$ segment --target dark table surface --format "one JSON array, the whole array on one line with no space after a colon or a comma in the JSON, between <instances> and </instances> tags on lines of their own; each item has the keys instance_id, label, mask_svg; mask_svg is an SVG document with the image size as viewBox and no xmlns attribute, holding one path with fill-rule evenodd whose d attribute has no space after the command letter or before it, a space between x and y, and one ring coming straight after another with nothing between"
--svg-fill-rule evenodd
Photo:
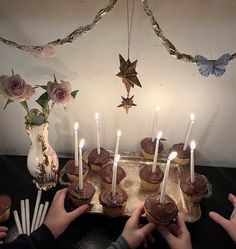
<instances>
[{"instance_id":1,"label":"dark table surface","mask_svg":"<svg viewBox=\"0 0 236 249\"><path fill-rule=\"evenodd\" d=\"M202 215L200 220L194 223L187 224L192 240L193 248L209 249L211 248L218 249L227 249L236 248L235 244L231 240L225 231L208 217L208 212L212 210L218 212L229 219L233 209L227 198L229 193L236 194L236 168L213 167L201 166L196 166L196 172L206 175L213 187L213 193L211 199L206 199L201 202ZM126 217L110 218L103 215L93 214L84 214L71 224L65 232L57 241L57 248L73 249L78 248L100 249L105 248L120 235L127 219ZM27 171L26 156L6 156L0 155L0 194L9 194L12 198L12 206L11 210L20 209L20 200L30 198L30 206L34 207L37 190L32 182L32 178ZM168 247L164 240L160 236L157 232L153 232L157 242L149 247L163 249ZM53 190L43 193L42 198L42 202L47 200L51 201L56 191L63 187L59 185ZM11 218L4 224L9 227L14 226L14 219L11 211ZM60 168L64 165L67 159L60 159Z\"/></svg>"}]
</instances>

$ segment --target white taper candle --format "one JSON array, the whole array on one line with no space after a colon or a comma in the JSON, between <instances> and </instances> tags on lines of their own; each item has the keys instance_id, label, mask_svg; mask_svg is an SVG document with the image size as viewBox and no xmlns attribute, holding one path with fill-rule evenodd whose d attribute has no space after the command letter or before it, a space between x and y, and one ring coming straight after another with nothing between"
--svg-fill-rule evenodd
<instances>
[{"instance_id":1,"label":"white taper candle","mask_svg":"<svg viewBox=\"0 0 236 249\"><path fill-rule=\"evenodd\" d=\"M188 131L186 137L183 149L185 151L187 148L188 143L190 135L192 128L192 126L195 120L195 115L193 112L190 116L190 123Z\"/></svg>"},{"instance_id":2,"label":"white taper candle","mask_svg":"<svg viewBox=\"0 0 236 249\"><path fill-rule=\"evenodd\" d=\"M82 190L83 188L83 167L82 154L82 150L85 143L85 140L83 139L80 140L79 149L79 189Z\"/></svg>"},{"instance_id":3,"label":"white taper candle","mask_svg":"<svg viewBox=\"0 0 236 249\"><path fill-rule=\"evenodd\" d=\"M33 232L35 225L37 215L38 211L39 204L41 199L42 191L43 190L38 190L36 201L34 209L33 217L31 227L31 232Z\"/></svg>"},{"instance_id":4,"label":"white taper candle","mask_svg":"<svg viewBox=\"0 0 236 249\"><path fill-rule=\"evenodd\" d=\"M13 213L15 221L17 228L19 234L22 234L23 233L22 228L19 217L17 210L14 210Z\"/></svg>"},{"instance_id":5,"label":"white taper candle","mask_svg":"<svg viewBox=\"0 0 236 249\"><path fill-rule=\"evenodd\" d=\"M156 140L155 139L158 128L158 124L160 112L160 107L161 106L157 105L156 110L154 117L152 131L152 141Z\"/></svg>"},{"instance_id":6,"label":"white taper candle","mask_svg":"<svg viewBox=\"0 0 236 249\"><path fill-rule=\"evenodd\" d=\"M117 168L118 162L120 159L120 155L118 154L114 159L113 168L112 183L112 195L114 198L116 191L116 186L117 172Z\"/></svg>"},{"instance_id":7,"label":"white taper candle","mask_svg":"<svg viewBox=\"0 0 236 249\"><path fill-rule=\"evenodd\" d=\"M114 158L118 155L119 145L120 135L121 137L121 132L119 129L117 132L116 146L115 151Z\"/></svg>"},{"instance_id":8,"label":"white taper candle","mask_svg":"<svg viewBox=\"0 0 236 249\"><path fill-rule=\"evenodd\" d=\"M192 141L190 145L191 149L191 153L190 164L190 173L191 183L194 183L194 151L196 147L196 145L195 141Z\"/></svg>"},{"instance_id":9,"label":"white taper candle","mask_svg":"<svg viewBox=\"0 0 236 249\"><path fill-rule=\"evenodd\" d=\"M39 224L40 227L44 221L44 220L46 216L49 205L49 203L50 202L46 201L44 206L41 218Z\"/></svg>"},{"instance_id":10,"label":"white taper candle","mask_svg":"<svg viewBox=\"0 0 236 249\"><path fill-rule=\"evenodd\" d=\"M39 228L39 224L41 219L42 213L44 206L44 204L40 204L39 209L37 216L34 230L38 229Z\"/></svg>"},{"instance_id":11,"label":"white taper candle","mask_svg":"<svg viewBox=\"0 0 236 249\"><path fill-rule=\"evenodd\" d=\"M74 145L74 151L75 163L75 167L78 167L78 129L79 125L78 122L75 122L74 125L74 137L75 135L74 140L75 138Z\"/></svg>"},{"instance_id":12,"label":"white taper candle","mask_svg":"<svg viewBox=\"0 0 236 249\"><path fill-rule=\"evenodd\" d=\"M26 230L28 236L30 233L30 210L29 203L29 199L26 199L25 201L25 205L26 219Z\"/></svg>"},{"instance_id":13,"label":"white taper candle","mask_svg":"<svg viewBox=\"0 0 236 249\"><path fill-rule=\"evenodd\" d=\"M26 221L25 208L25 204L24 200L22 200L20 201L21 211L21 219L22 229L24 234L27 234L26 229Z\"/></svg>"},{"instance_id":14,"label":"white taper candle","mask_svg":"<svg viewBox=\"0 0 236 249\"><path fill-rule=\"evenodd\" d=\"M100 130L99 117L99 113L96 113L95 118L96 123L97 135L97 153L99 156L101 152L100 147Z\"/></svg>"},{"instance_id":15,"label":"white taper candle","mask_svg":"<svg viewBox=\"0 0 236 249\"><path fill-rule=\"evenodd\" d=\"M152 168L152 172L153 174L156 170L156 167L158 155L159 149L159 142L162 135L162 131L159 131L157 135L156 142L156 144L154 156Z\"/></svg>"},{"instance_id":16,"label":"white taper candle","mask_svg":"<svg viewBox=\"0 0 236 249\"><path fill-rule=\"evenodd\" d=\"M162 184L160 199L160 203L164 203L165 195L166 191L167 183L169 172L170 165L171 161L172 160L177 156L177 152L173 151L173 153L172 151L168 158L165 170L164 177Z\"/></svg>"}]
</instances>

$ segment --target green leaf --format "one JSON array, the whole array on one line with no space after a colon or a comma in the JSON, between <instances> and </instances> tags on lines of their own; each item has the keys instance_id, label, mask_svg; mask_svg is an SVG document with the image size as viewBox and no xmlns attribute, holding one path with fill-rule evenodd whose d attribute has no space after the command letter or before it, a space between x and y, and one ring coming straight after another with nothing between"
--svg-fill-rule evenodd
<instances>
[{"instance_id":1,"label":"green leaf","mask_svg":"<svg viewBox=\"0 0 236 249\"><path fill-rule=\"evenodd\" d=\"M8 99L4 107L4 111L9 103L14 102L13 100L9 99Z\"/></svg>"},{"instance_id":2,"label":"green leaf","mask_svg":"<svg viewBox=\"0 0 236 249\"><path fill-rule=\"evenodd\" d=\"M29 112L29 110L28 105L26 101L24 101L20 102L20 103L27 112Z\"/></svg>"},{"instance_id":3,"label":"green leaf","mask_svg":"<svg viewBox=\"0 0 236 249\"><path fill-rule=\"evenodd\" d=\"M47 91L47 85L36 85L36 87L39 87Z\"/></svg>"},{"instance_id":4,"label":"green leaf","mask_svg":"<svg viewBox=\"0 0 236 249\"><path fill-rule=\"evenodd\" d=\"M42 108L47 108L49 100L49 97L46 91L45 93L40 96L36 101Z\"/></svg>"},{"instance_id":5,"label":"green leaf","mask_svg":"<svg viewBox=\"0 0 236 249\"><path fill-rule=\"evenodd\" d=\"M77 94L79 90L74 90L76 91L71 92L72 97L75 99Z\"/></svg>"}]
</instances>

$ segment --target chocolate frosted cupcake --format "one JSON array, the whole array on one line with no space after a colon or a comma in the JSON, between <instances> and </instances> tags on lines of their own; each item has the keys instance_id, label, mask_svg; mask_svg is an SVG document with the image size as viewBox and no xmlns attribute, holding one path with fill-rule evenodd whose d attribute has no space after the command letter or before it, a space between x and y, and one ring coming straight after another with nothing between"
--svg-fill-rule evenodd
<instances>
[{"instance_id":1,"label":"chocolate frosted cupcake","mask_svg":"<svg viewBox=\"0 0 236 249\"><path fill-rule=\"evenodd\" d=\"M0 223L2 223L6 221L9 217L10 214L11 200L10 196L6 195L2 195L1 193L0 198Z\"/></svg>"},{"instance_id":2,"label":"chocolate frosted cupcake","mask_svg":"<svg viewBox=\"0 0 236 249\"><path fill-rule=\"evenodd\" d=\"M157 225L167 225L174 221L177 216L178 212L178 209L174 201L170 196L166 195L165 194L165 199L163 204L160 203L160 194L154 193L156 194L149 195L145 201L144 206L145 213L148 221Z\"/></svg>"},{"instance_id":3,"label":"chocolate frosted cupcake","mask_svg":"<svg viewBox=\"0 0 236 249\"><path fill-rule=\"evenodd\" d=\"M202 200L202 198L203 198L208 195L208 182L207 178L203 175L202 175L195 173L194 174L194 183L191 182L191 178L190 175L183 175L180 180L180 187L183 192L183 195L186 200L193 202L198 202Z\"/></svg>"},{"instance_id":4,"label":"chocolate frosted cupcake","mask_svg":"<svg viewBox=\"0 0 236 249\"><path fill-rule=\"evenodd\" d=\"M190 160L190 153L191 151L190 146L187 146L187 149L185 151L183 150L184 144L182 143L178 143L180 144L175 144L171 147L170 152L171 153L172 151L176 151L177 153L177 157L173 159L173 162L180 165L185 165L189 164Z\"/></svg>"},{"instance_id":5,"label":"chocolate frosted cupcake","mask_svg":"<svg viewBox=\"0 0 236 249\"><path fill-rule=\"evenodd\" d=\"M148 159L153 159L154 157L155 150L156 144L156 137L154 141L152 141L152 138L146 137L148 138L144 138L141 142L141 151L143 156ZM162 142L160 140L159 142L159 147L158 149L159 153L162 152L164 147Z\"/></svg>"},{"instance_id":6,"label":"chocolate frosted cupcake","mask_svg":"<svg viewBox=\"0 0 236 249\"><path fill-rule=\"evenodd\" d=\"M112 217L116 217L121 216L124 212L128 197L126 193L123 189L119 188L116 188L116 193L114 197L113 198L111 189L106 189L100 193L99 197L99 201L100 203L103 207L103 212L108 216Z\"/></svg>"},{"instance_id":7,"label":"chocolate frosted cupcake","mask_svg":"<svg viewBox=\"0 0 236 249\"><path fill-rule=\"evenodd\" d=\"M71 203L73 207L76 208L84 204L89 204L91 201L95 193L95 189L93 185L91 183L85 182L83 184L83 188L81 191L79 188L79 182L74 182L68 187L67 198L69 202L70 205Z\"/></svg>"},{"instance_id":8,"label":"chocolate frosted cupcake","mask_svg":"<svg viewBox=\"0 0 236 249\"><path fill-rule=\"evenodd\" d=\"M141 164L141 166L143 166L140 171L139 174L141 181L141 187L145 190L158 190L163 179L164 175L163 171L161 170L159 166L157 166L155 172L152 172L152 167L151 165Z\"/></svg>"},{"instance_id":9,"label":"chocolate frosted cupcake","mask_svg":"<svg viewBox=\"0 0 236 249\"><path fill-rule=\"evenodd\" d=\"M64 167L66 175L67 175L68 179L72 182L78 181L79 179L79 167L75 167L75 160L71 160L67 161ZM82 163L83 167L83 179L86 179L86 177L88 173L89 168L85 161L83 159Z\"/></svg>"},{"instance_id":10,"label":"chocolate frosted cupcake","mask_svg":"<svg viewBox=\"0 0 236 249\"><path fill-rule=\"evenodd\" d=\"M104 188L111 188L113 172L113 166L112 164L108 164L102 167L100 172L101 184ZM119 166L117 166L117 173L116 184L119 185L122 180L126 177L126 174L123 168Z\"/></svg>"},{"instance_id":11,"label":"chocolate frosted cupcake","mask_svg":"<svg viewBox=\"0 0 236 249\"><path fill-rule=\"evenodd\" d=\"M103 148L99 148L101 149L101 153L99 155L97 152L97 147L90 152L90 153L88 157L88 162L92 170L99 172L100 171L102 166L108 163L110 159L110 153L104 149Z\"/></svg>"}]
</instances>

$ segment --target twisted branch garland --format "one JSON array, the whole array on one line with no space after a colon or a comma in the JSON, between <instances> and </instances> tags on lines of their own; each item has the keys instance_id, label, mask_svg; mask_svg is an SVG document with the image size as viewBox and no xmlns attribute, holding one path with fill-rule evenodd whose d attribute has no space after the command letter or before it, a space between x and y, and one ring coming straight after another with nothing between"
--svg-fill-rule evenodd
<instances>
[{"instance_id":1,"label":"twisted branch garland","mask_svg":"<svg viewBox=\"0 0 236 249\"><path fill-rule=\"evenodd\" d=\"M81 36L89 32L101 19L101 18L107 14L113 9L117 2L117 0L110 0L110 3L104 8L99 11L94 18L91 24L88 24L84 26L81 26L76 29L71 33L65 37L61 39L59 39L49 42L45 45L39 46L31 46L19 44L16 42L8 40L2 37L0 37L0 41L12 47L14 47L29 53L37 57L53 57L55 54L54 49L56 46L60 46L65 44L67 43L71 43L76 39Z\"/></svg>"}]
</instances>

